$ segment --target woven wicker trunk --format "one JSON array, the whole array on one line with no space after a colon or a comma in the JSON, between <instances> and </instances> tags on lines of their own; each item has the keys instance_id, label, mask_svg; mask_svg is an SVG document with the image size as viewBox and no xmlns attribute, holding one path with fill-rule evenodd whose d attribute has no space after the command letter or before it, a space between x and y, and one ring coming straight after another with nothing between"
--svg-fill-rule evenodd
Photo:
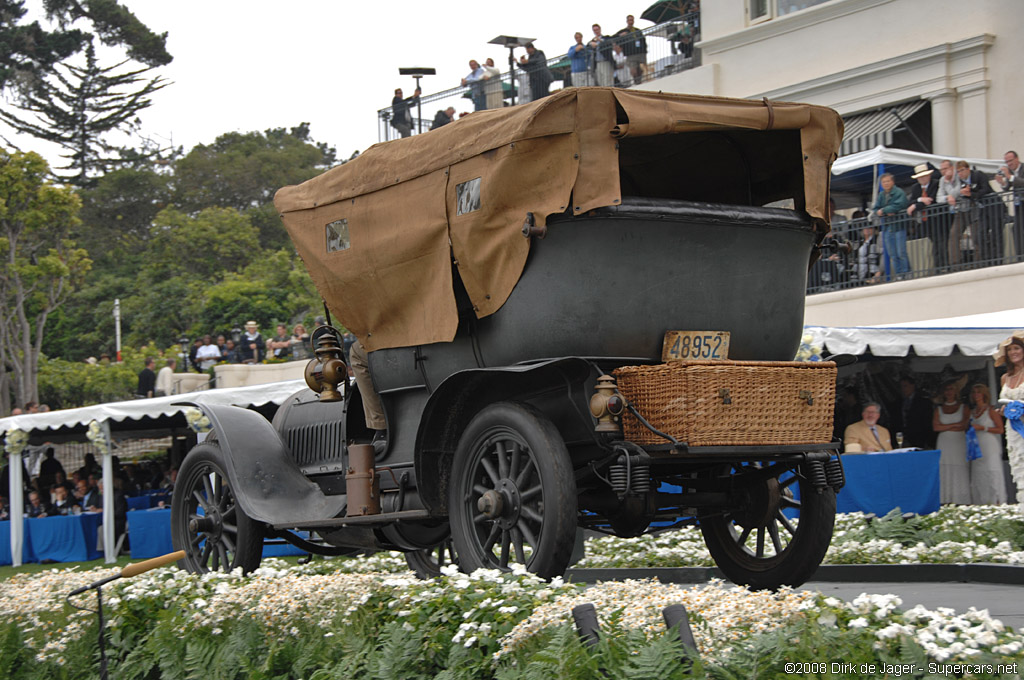
<instances>
[{"instance_id":1,"label":"woven wicker trunk","mask_svg":"<svg viewBox=\"0 0 1024 680\"><path fill-rule=\"evenodd\" d=\"M621 393L653 427L693 446L818 444L832 441L836 371L835 362L703 361L699 362L677 362L647 366L623 366L614 372ZM646 445L665 444L666 440L653 433L628 412L622 417L625 439Z\"/></svg>"}]
</instances>

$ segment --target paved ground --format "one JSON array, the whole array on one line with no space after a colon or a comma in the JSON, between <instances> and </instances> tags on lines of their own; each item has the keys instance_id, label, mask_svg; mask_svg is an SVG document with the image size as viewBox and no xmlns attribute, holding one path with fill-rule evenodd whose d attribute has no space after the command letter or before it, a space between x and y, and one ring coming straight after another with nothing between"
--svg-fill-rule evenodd
<instances>
[{"instance_id":1,"label":"paved ground","mask_svg":"<svg viewBox=\"0 0 1024 680\"><path fill-rule=\"evenodd\" d=\"M803 589L814 591L849 601L862 593L895 594L901 597L903 601L901 608L905 610L919 604L933 610L939 607L949 607L963 613L971 607L989 610L990 615L1018 631L1024 631L1024 586L952 582L945 583L895 582L812 582L805 583Z\"/></svg>"}]
</instances>

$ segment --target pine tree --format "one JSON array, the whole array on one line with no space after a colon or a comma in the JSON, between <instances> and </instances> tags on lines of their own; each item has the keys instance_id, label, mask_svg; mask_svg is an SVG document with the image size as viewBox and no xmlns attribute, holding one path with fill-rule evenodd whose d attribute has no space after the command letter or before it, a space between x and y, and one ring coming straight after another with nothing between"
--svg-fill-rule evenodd
<instances>
[{"instance_id":1,"label":"pine tree","mask_svg":"<svg viewBox=\"0 0 1024 680\"><path fill-rule=\"evenodd\" d=\"M137 113L151 104L150 96L167 84L161 77L147 78L150 68L122 71L127 61L103 68L97 63L94 46L89 42L85 50L85 66L76 66L65 63L56 67L52 75L44 79L15 106L21 113L8 109L0 110L0 118L17 131L57 144L66 151L61 155L69 162L57 169L71 172L56 174L61 180L81 188L90 185L97 174L102 174L125 163L124 150L107 142L105 138L110 132L131 130L137 128Z\"/></svg>"}]
</instances>

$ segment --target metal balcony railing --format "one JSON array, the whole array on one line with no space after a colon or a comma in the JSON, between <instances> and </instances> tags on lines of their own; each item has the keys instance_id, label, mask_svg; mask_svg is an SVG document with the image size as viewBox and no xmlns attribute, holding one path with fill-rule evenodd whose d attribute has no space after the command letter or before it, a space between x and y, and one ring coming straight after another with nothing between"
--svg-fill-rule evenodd
<instances>
[{"instance_id":1,"label":"metal balcony railing","mask_svg":"<svg viewBox=\"0 0 1024 680\"><path fill-rule=\"evenodd\" d=\"M655 25L642 30L647 47L640 82L644 82L700 66L700 51L694 46L700 37L700 12L693 12L675 20ZM422 119L418 117L415 103L410 110L413 124L412 134L429 131L437 113L449 107L455 107L456 116L474 110L473 95L477 94L482 101L489 93L492 104L500 96L501 106L511 105L513 93L517 104L529 100L529 78L525 71L517 67L514 73L506 72L500 74L500 83L483 81L475 91L473 86L459 86L419 97ZM547 59L547 65L554 79L550 91L571 86L570 62L567 50L562 50L572 42L570 37L563 46L537 45L549 55L557 51L559 55ZM389 106L377 111L379 141L385 141L401 136L391 124L393 108ZM637 83L624 63L614 70L614 87L628 87ZM635 40L634 36L609 36L609 40L623 44ZM594 74L596 67L591 59L590 72ZM624 48L624 54L632 50Z\"/></svg>"},{"instance_id":2,"label":"metal balcony railing","mask_svg":"<svg viewBox=\"0 0 1024 680\"><path fill-rule=\"evenodd\" d=\"M918 215L908 216L904 210L899 216L880 218L873 216L832 224L832 234L841 245L837 253L825 254L809 271L807 292L811 294L881 284L890 281L922 278L948 273L1024 261L1024 215L1022 211L1023 191L990 194L976 201L960 201L957 206L933 205ZM908 264L907 272L899 272L898 259L900 245L904 238Z\"/></svg>"}]
</instances>

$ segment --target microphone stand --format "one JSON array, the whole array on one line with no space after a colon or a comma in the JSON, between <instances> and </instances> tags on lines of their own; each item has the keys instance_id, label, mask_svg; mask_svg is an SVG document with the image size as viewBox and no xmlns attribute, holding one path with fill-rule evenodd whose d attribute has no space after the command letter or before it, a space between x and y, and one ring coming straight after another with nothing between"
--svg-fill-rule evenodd
<instances>
[{"instance_id":1,"label":"microphone stand","mask_svg":"<svg viewBox=\"0 0 1024 680\"><path fill-rule=\"evenodd\" d=\"M102 586L121 578L130 578L150 570L161 567L184 558L186 552L182 550L126 566L118 573L71 591L66 597L66 602L75 609L86 611L94 611L85 607L80 607L71 602L71 598L92 589L96 590L97 599L98 633L98 644L100 655L100 680L108 680L108 667L105 649L105 621L103 613Z\"/></svg>"}]
</instances>

